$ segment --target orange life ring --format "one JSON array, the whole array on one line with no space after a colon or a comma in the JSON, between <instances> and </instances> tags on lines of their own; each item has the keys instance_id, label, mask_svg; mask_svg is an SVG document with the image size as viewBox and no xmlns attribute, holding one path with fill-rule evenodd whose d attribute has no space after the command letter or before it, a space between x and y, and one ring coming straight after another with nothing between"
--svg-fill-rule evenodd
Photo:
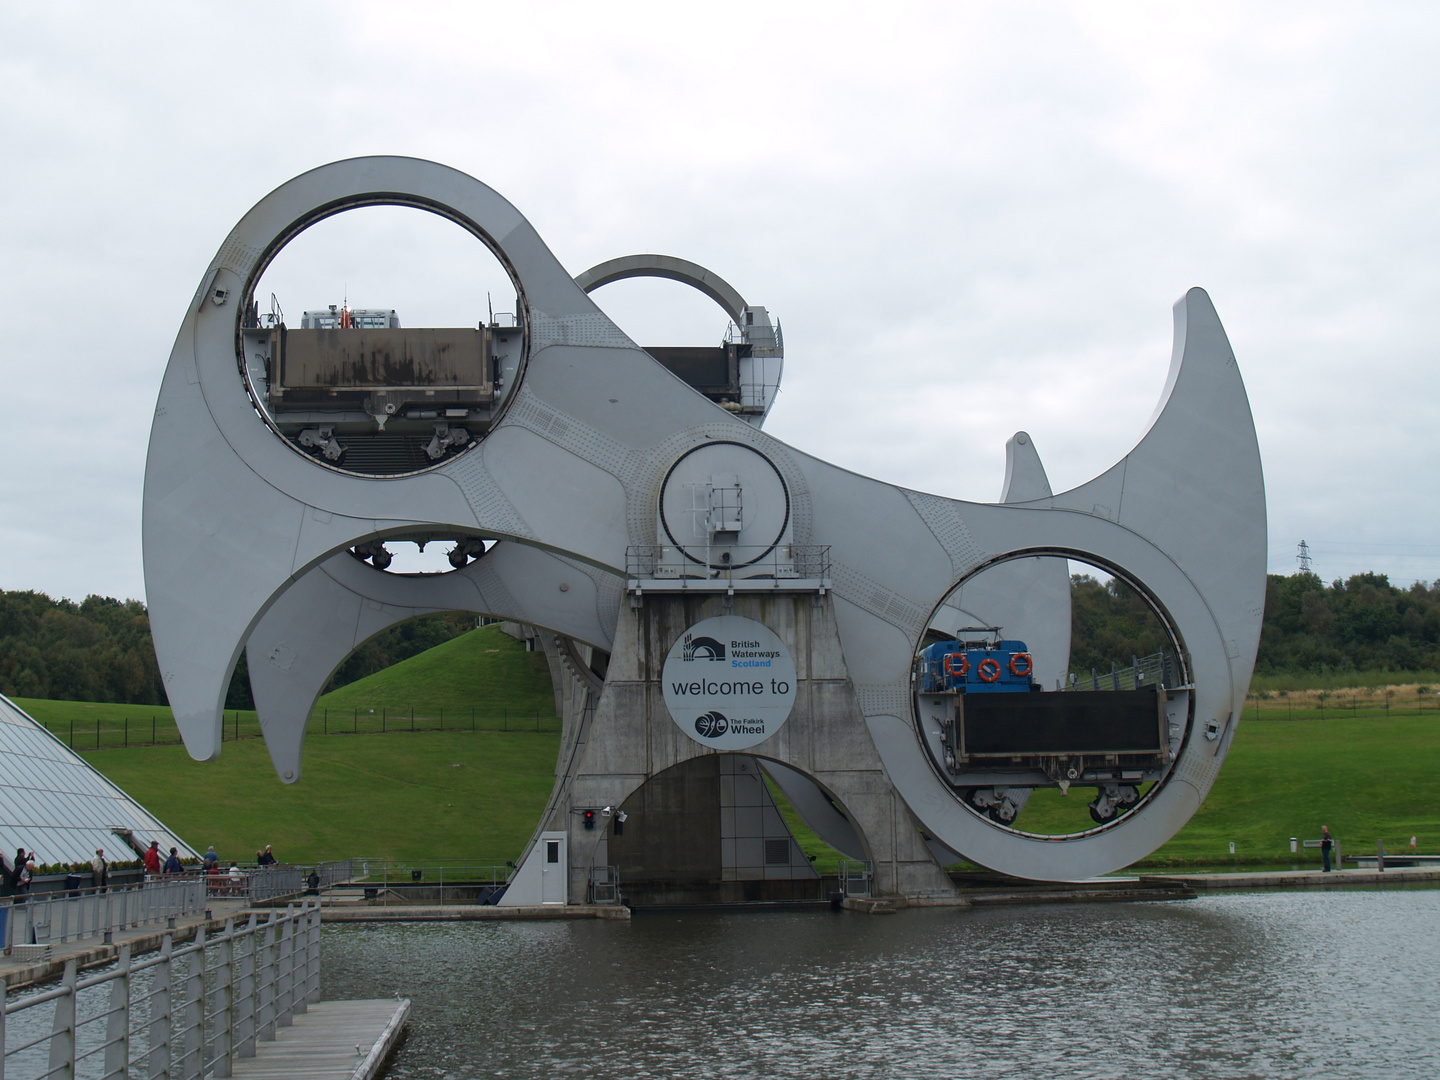
<instances>
[{"instance_id":1,"label":"orange life ring","mask_svg":"<svg viewBox=\"0 0 1440 1080\"><path fill-rule=\"evenodd\" d=\"M1033 660L1030 653L1023 652L1013 653L1009 661L1009 669L1012 674L1018 677L1028 676L1033 670ZM1023 664L1023 668L1019 664Z\"/></svg>"},{"instance_id":2,"label":"orange life ring","mask_svg":"<svg viewBox=\"0 0 1440 1080\"><path fill-rule=\"evenodd\" d=\"M947 677L962 678L968 676L969 666L968 656L964 653L953 653L944 655L943 668ZM951 662L957 658L959 662L955 665Z\"/></svg>"},{"instance_id":3,"label":"orange life ring","mask_svg":"<svg viewBox=\"0 0 1440 1080\"><path fill-rule=\"evenodd\" d=\"M993 658L988 657L979 663L977 670L978 677L984 682L993 683L998 679L1001 673L1001 667L999 662Z\"/></svg>"}]
</instances>

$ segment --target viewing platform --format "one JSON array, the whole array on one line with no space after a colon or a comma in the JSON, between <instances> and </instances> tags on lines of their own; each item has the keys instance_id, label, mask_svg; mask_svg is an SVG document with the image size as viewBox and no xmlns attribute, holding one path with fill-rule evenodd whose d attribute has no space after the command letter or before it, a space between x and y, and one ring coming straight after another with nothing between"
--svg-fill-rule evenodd
<instances>
[{"instance_id":1,"label":"viewing platform","mask_svg":"<svg viewBox=\"0 0 1440 1080\"><path fill-rule=\"evenodd\" d=\"M291 1026L277 1030L275 1041L257 1044L255 1056L234 1062L231 1077L246 1080L288 1080L302 1076L308 1080L371 1080L379 1074L403 1035L411 1006L410 999L380 999L376 1000L324 1001L310 1005L307 1012L294 1016Z\"/></svg>"}]
</instances>

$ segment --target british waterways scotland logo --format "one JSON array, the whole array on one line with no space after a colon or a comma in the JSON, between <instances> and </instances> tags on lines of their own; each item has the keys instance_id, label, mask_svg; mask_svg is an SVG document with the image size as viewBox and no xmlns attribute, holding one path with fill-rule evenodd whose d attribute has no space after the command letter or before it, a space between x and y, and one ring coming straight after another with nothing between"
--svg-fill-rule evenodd
<instances>
[{"instance_id":1,"label":"british waterways scotland logo","mask_svg":"<svg viewBox=\"0 0 1440 1080\"><path fill-rule=\"evenodd\" d=\"M682 660L687 661L700 660L705 659L723 662L726 658L726 648L724 644L712 637L704 636L693 637L688 633L684 636L682 650Z\"/></svg>"}]
</instances>

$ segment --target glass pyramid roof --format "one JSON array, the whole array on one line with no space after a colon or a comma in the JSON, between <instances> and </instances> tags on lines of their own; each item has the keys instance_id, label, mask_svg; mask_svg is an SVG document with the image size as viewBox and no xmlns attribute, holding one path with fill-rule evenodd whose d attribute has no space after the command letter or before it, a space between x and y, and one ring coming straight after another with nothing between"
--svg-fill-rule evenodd
<instances>
[{"instance_id":1,"label":"glass pyramid roof","mask_svg":"<svg viewBox=\"0 0 1440 1080\"><path fill-rule=\"evenodd\" d=\"M99 847L111 858L123 861L139 857L125 837L126 830L142 848L157 839L163 853L176 846L184 859L198 854L133 799L12 702L0 694L0 836L0 853L8 869L19 846L35 852L37 864L88 862Z\"/></svg>"}]
</instances>

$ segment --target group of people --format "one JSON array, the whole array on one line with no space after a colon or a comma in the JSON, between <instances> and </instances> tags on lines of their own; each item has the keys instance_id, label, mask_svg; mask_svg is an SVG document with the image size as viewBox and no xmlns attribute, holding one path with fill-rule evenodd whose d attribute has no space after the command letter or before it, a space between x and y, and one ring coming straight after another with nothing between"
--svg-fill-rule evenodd
<instances>
[{"instance_id":1,"label":"group of people","mask_svg":"<svg viewBox=\"0 0 1440 1080\"><path fill-rule=\"evenodd\" d=\"M159 876L162 872L162 858L158 841L152 841L142 859L146 877ZM178 854L178 848L171 846L168 858L163 860L163 874L168 875L182 874L184 869Z\"/></svg>"},{"instance_id":2,"label":"group of people","mask_svg":"<svg viewBox=\"0 0 1440 1080\"><path fill-rule=\"evenodd\" d=\"M181 874L185 872L176 847L171 847L168 858L164 859L162 868L162 859L158 841L152 841L143 858L144 869L147 876L152 876ZM208 874L217 874L221 872L219 858L212 843L202 859L201 872ZM274 855L271 846L267 845L263 851L257 851L256 860L257 866L275 865L278 861ZM229 871L233 878L241 873L238 865L232 865ZM97 857L102 853L97 852Z\"/></svg>"},{"instance_id":3,"label":"group of people","mask_svg":"<svg viewBox=\"0 0 1440 1080\"><path fill-rule=\"evenodd\" d=\"M22 847L17 849L9 879L10 888L18 903L28 896L36 869L35 853Z\"/></svg>"},{"instance_id":4,"label":"group of people","mask_svg":"<svg viewBox=\"0 0 1440 1080\"><path fill-rule=\"evenodd\" d=\"M16 852L8 877L9 890L20 904L29 894L37 870L36 853L20 846ZM159 841L152 841L142 858L146 878L184 874L185 870L176 847L170 847L168 857L162 857ZM110 864L102 848L97 848L90 864L93 886L98 889L108 888L110 876ZM207 851L202 862L202 871L208 874L220 874L220 861L212 844ZM262 867L275 865L279 862L268 844L263 851L256 851L256 865ZM232 865L228 873L233 881L240 882L244 878L238 866Z\"/></svg>"}]
</instances>

